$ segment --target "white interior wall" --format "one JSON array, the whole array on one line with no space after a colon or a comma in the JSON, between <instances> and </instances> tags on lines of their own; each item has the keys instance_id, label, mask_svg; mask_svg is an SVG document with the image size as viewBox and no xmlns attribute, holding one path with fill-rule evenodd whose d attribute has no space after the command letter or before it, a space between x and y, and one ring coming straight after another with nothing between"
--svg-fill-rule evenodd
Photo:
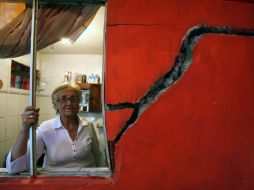
<instances>
[{"instance_id":1,"label":"white interior wall","mask_svg":"<svg viewBox=\"0 0 254 190\"><path fill-rule=\"evenodd\" d=\"M41 91L40 95L50 95L53 89L64 81L64 75L66 71L69 71L73 73L80 73L85 74L88 76L92 74L98 74L101 79L102 75L102 55L84 55L76 54L78 55L68 54L60 54L55 55L49 54L43 54L40 56L41 68L40 67L41 75L41 84L45 84L45 86L42 86L43 91Z\"/></svg>"}]
</instances>

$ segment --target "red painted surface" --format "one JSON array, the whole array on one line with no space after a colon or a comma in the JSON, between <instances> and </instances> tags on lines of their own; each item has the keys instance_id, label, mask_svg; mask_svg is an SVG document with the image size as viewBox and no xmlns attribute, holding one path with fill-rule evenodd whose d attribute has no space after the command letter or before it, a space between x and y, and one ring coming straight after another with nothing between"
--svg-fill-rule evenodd
<instances>
[{"instance_id":1,"label":"red painted surface","mask_svg":"<svg viewBox=\"0 0 254 190\"><path fill-rule=\"evenodd\" d=\"M254 69L253 58L254 38L217 35L207 35L201 39L194 50L193 61L192 65L180 81L161 96L156 103L152 104L142 115L134 126L130 128L117 145L115 154L116 168L112 179L104 179L80 177L43 178L15 180L1 179L0 189L45 189L49 190L64 189L119 189L123 190L138 189L213 190L249 190L254 189L254 111ZM179 1L163 0L159 1L135 0L109 0L107 13L106 64L106 103L136 102L158 78L170 69L178 52L182 37L190 27L200 24L207 24L217 26L230 26L238 28L254 28L254 4L219 0L213 1ZM130 109L107 113L107 127L109 135L109 140L113 140L115 136L129 117Z\"/></svg>"}]
</instances>

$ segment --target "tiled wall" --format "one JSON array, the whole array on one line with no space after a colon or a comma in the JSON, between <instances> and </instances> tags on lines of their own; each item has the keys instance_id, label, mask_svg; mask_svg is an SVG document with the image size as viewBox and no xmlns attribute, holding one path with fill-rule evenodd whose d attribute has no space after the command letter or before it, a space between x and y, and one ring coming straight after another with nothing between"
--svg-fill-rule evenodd
<instances>
[{"instance_id":1,"label":"tiled wall","mask_svg":"<svg viewBox=\"0 0 254 190\"><path fill-rule=\"evenodd\" d=\"M21 126L21 118L20 116L24 109L28 104L28 91L19 89L11 88L10 87L11 60L12 59L0 59L0 78L3 82L3 87L0 91L0 167L2 167L6 155L9 151L15 141ZM13 59L25 65L29 65L29 56L23 56L21 57ZM39 68L39 59L37 62ZM39 100L38 103L39 105Z\"/></svg>"}]
</instances>

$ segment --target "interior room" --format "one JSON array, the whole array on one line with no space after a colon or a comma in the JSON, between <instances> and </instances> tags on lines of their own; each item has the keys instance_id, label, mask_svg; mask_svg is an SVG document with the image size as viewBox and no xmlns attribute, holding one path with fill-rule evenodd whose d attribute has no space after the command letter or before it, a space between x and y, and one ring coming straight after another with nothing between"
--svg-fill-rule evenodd
<instances>
[{"instance_id":1,"label":"interior room","mask_svg":"<svg viewBox=\"0 0 254 190\"><path fill-rule=\"evenodd\" d=\"M79 85L82 91L82 95L83 99L80 103L80 107L79 116L85 118L93 123L99 142L101 151L104 157L106 164L106 135L103 118L102 108L103 98L102 94L103 84L103 59L105 7L101 6L91 22L75 40L67 38L63 38L58 42L51 45L37 52L36 83L36 106L40 108L39 124L44 121L55 117L56 113L53 107L51 99L51 94L54 88L64 83L75 83ZM18 134L21 128L21 114L29 103L29 76L30 54L12 58L0 59L0 78L1 84L0 93L0 166L5 168L5 162L6 156L15 142ZM2 22L0 27L4 25Z\"/></svg>"}]
</instances>

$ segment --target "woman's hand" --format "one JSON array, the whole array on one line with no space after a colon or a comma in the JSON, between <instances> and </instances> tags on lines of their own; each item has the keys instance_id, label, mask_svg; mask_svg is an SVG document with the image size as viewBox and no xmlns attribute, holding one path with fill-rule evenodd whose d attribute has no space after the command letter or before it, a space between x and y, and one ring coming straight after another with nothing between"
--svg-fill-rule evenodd
<instances>
[{"instance_id":1,"label":"woman's hand","mask_svg":"<svg viewBox=\"0 0 254 190\"><path fill-rule=\"evenodd\" d=\"M24 112L21 115L23 127L23 129L28 129L33 125L38 123L39 117L39 113L40 109L38 108L34 108L33 106L29 106L27 107L26 107Z\"/></svg>"}]
</instances>

